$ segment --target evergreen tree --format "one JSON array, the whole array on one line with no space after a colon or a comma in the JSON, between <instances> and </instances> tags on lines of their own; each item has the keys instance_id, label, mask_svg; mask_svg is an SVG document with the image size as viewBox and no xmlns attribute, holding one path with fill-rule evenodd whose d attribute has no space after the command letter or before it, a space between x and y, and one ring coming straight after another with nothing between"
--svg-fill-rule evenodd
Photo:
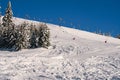
<instances>
[{"instance_id":1,"label":"evergreen tree","mask_svg":"<svg viewBox=\"0 0 120 80\"><path fill-rule=\"evenodd\" d=\"M12 10L11 6L11 2L9 1L5 14L5 15L2 20L4 22L2 23L4 27L9 27L14 25L12 22L13 13Z\"/></svg>"},{"instance_id":2,"label":"evergreen tree","mask_svg":"<svg viewBox=\"0 0 120 80\"><path fill-rule=\"evenodd\" d=\"M26 26L27 28L27 23L22 23L24 24L19 25L17 29L16 30L14 38L17 39L15 41L14 50L18 51L19 50L28 48L28 45L29 41L28 43L27 33Z\"/></svg>"},{"instance_id":3,"label":"evergreen tree","mask_svg":"<svg viewBox=\"0 0 120 80\"><path fill-rule=\"evenodd\" d=\"M38 42L37 38L38 40L37 36L38 38L37 28L36 30L35 25L30 24L32 25L29 27L31 27L30 31L31 37L29 41L30 41L30 48L37 48L38 46Z\"/></svg>"},{"instance_id":4,"label":"evergreen tree","mask_svg":"<svg viewBox=\"0 0 120 80\"><path fill-rule=\"evenodd\" d=\"M30 48L37 48L37 42L35 32L33 32L31 36L30 43L31 47L30 45Z\"/></svg>"},{"instance_id":5,"label":"evergreen tree","mask_svg":"<svg viewBox=\"0 0 120 80\"><path fill-rule=\"evenodd\" d=\"M5 48L11 49L15 44L15 39L16 41L15 34L15 28L8 29L8 27L2 27L2 31L3 30L0 35L0 41L1 39L0 43L0 47ZM14 25L14 27L15 27L15 26Z\"/></svg>"},{"instance_id":6,"label":"evergreen tree","mask_svg":"<svg viewBox=\"0 0 120 80\"><path fill-rule=\"evenodd\" d=\"M42 24L41 26L40 24L39 31L39 35L38 42L38 46L41 47L48 48L49 45L50 47L50 42L49 37L50 39L50 33L49 29L46 24Z\"/></svg>"},{"instance_id":7,"label":"evergreen tree","mask_svg":"<svg viewBox=\"0 0 120 80\"><path fill-rule=\"evenodd\" d=\"M3 30L1 33L0 39L2 40L0 47L1 46L4 48L10 48L15 44L14 33L15 29L14 31L15 27L15 26L13 22L12 21L12 17L13 15L11 7L11 2L9 1L5 14L5 15L2 20L3 20L2 26L4 27L2 28Z\"/></svg>"},{"instance_id":8,"label":"evergreen tree","mask_svg":"<svg viewBox=\"0 0 120 80\"><path fill-rule=\"evenodd\" d=\"M15 40L16 40L14 36L15 34L15 29L13 28L11 28L5 31L7 31L7 37L5 38L6 44L6 46L5 47L10 49L11 48L15 45ZM13 27L15 27L14 25Z\"/></svg>"},{"instance_id":9,"label":"evergreen tree","mask_svg":"<svg viewBox=\"0 0 120 80\"><path fill-rule=\"evenodd\" d=\"M6 40L8 35L7 34L7 30L6 32L5 28L1 27L0 30L0 48L4 48L7 43L7 41Z\"/></svg>"},{"instance_id":10,"label":"evergreen tree","mask_svg":"<svg viewBox=\"0 0 120 80\"><path fill-rule=\"evenodd\" d=\"M24 38L25 39L23 34L18 30L17 29L16 37L15 35L16 39L15 44L13 49L17 51L25 48L24 42Z\"/></svg>"}]
</instances>

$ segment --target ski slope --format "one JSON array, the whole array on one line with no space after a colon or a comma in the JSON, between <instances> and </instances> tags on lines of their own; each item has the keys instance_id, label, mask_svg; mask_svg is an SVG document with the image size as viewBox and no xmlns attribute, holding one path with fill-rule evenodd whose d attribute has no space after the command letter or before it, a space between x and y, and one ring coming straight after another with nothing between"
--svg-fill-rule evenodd
<instances>
[{"instance_id":1,"label":"ski slope","mask_svg":"<svg viewBox=\"0 0 120 80\"><path fill-rule=\"evenodd\" d=\"M0 80L120 80L120 40L112 37L108 37L88 32L80 30L69 28L47 23L49 24L47 24L50 29L51 35L50 39L51 43L51 46L47 49L42 48L32 49L25 49L21 51L16 52L12 52L3 50L0 50ZM17 24L19 24L25 21L29 23L32 23L36 25L40 23L36 21L32 21L19 18L14 18L13 21ZM104 42L107 41L107 43Z\"/></svg>"}]
</instances>

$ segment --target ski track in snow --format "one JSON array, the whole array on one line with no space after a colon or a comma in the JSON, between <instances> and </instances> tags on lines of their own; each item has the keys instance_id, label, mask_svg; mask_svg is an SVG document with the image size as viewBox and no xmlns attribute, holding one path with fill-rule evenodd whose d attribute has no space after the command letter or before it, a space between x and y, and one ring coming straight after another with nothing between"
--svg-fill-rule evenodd
<instances>
[{"instance_id":1,"label":"ski track in snow","mask_svg":"<svg viewBox=\"0 0 120 80\"><path fill-rule=\"evenodd\" d=\"M0 50L0 80L120 80L120 40L114 38L108 37L103 36L83 31L62 27L56 26L58 25L47 24L51 31L51 36L50 41L51 39L51 45L48 49L40 48L27 50L29 49L27 49L20 51L16 52L12 52L3 50ZM26 20L22 19L15 18L14 21L16 21L16 24L19 24ZM38 22L32 21L27 20L27 22L31 22L37 24L38 24ZM109 43L104 43L107 37Z\"/></svg>"}]
</instances>

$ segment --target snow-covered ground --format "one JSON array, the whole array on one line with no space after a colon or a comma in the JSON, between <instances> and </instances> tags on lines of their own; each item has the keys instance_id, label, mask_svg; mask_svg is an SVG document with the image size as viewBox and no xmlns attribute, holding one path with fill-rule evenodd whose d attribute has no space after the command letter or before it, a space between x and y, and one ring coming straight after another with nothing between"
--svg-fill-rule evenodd
<instances>
[{"instance_id":1,"label":"snow-covered ground","mask_svg":"<svg viewBox=\"0 0 120 80\"><path fill-rule=\"evenodd\" d=\"M51 24L47 24L50 29L51 33L51 39L50 37L51 45L48 49L40 48L27 50L29 49L26 49L21 51L15 52L0 50L0 80L120 80L120 40L110 37L103 36L88 32L69 28L64 27ZM25 20L23 19L14 18L15 23L17 24L21 23ZM31 22L37 24L39 22L26 20L27 21L27 22ZM104 42L107 41L107 43Z\"/></svg>"}]
</instances>

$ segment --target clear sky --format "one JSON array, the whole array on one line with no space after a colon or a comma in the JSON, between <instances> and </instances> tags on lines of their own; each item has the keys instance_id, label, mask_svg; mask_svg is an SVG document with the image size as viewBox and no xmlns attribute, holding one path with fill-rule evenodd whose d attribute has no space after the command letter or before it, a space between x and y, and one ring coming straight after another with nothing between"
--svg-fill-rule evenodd
<instances>
[{"instance_id":1,"label":"clear sky","mask_svg":"<svg viewBox=\"0 0 120 80\"><path fill-rule=\"evenodd\" d=\"M92 32L98 31L99 30L102 32L106 33L110 32L112 35L113 36L117 36L115 35L120 34L120 0L10 0L12 4L12 6L13 12L15 17L20 17L24 18L27 16L29 16L30 19L42 21L57 24L62 24L60 25L76 28L78 28L82 30L86 30ZM8 0L0 0L0 4L2 8L1 9L3 16L6 6L8 2ZM63 18L62 19L61 23L59 22L59 18Z\"/></svg>"}]
</instances>

